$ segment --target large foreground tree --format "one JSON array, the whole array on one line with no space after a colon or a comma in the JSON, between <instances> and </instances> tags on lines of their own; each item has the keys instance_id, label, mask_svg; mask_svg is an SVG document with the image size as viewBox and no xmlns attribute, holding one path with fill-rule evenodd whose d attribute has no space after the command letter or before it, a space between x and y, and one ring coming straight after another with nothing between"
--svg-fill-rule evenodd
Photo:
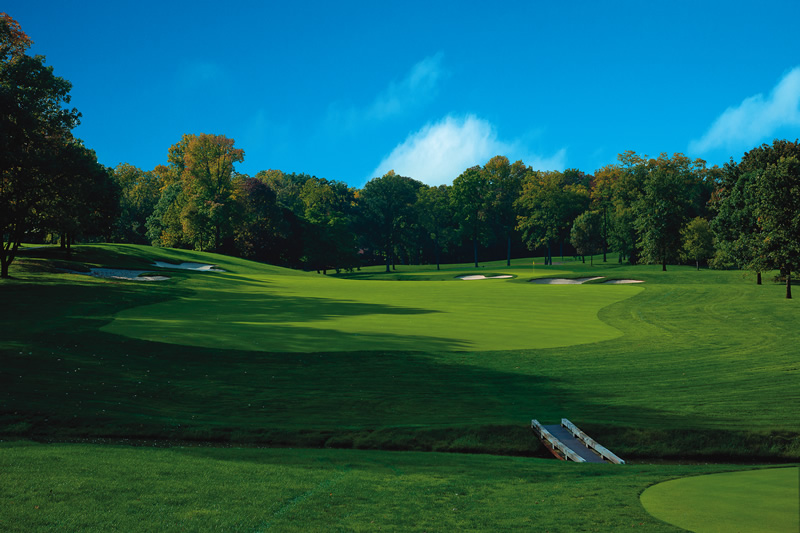
<instances>
[{"instance_id":1,"label":"large foreground tree","mask_svg":"<svg viewBox=\"0 0 800 533\"><path fill-rule=\"evenodd\" d=\"M71 142L71 130L78 124L80 115L76 110L63 108L70 100L71 83L54 75L52 67L46 66L44 56L29 56L25 53L32 43L16 21L4 13L0 13L0 207L0 232L3 242L0 252L0 277L9 277L9 267L26 232L40 225L45 214L47 204L58 190L58 184L54 183L52 160L65 144Z\"/></svg>"}]
</instances>

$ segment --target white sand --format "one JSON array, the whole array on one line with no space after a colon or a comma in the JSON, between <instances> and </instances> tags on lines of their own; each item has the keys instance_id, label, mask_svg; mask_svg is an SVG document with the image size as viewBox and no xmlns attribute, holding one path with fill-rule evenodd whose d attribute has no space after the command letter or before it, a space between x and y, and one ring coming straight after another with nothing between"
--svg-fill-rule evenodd
<instances>
[{"instance_id":1,"label":"white sand","mask_svg":"<svg viewBox=\"0 0 800 533\"><path fill-rule=\"evenodd\" d=\"M585 278L577 278L573 279L557 278L543 278L533 279L529 282L540 284L553 284L557 285L572 284L583 284L585 282L604 278L602 277L589 277Z\"/></svg>"},{"instance_id":2,"label":"white sand","mask_svg":"<svg viewBox=\"0 0 800 533\"><path fill-rule=\"evenodd\" d=\"M626 279L622 279L620 280L609 280L602 283L605 284L629 284L642 283L645 281L641 280Z\"/></svg>"},{"instance_id":3,"label":"white sand","mask_svg":"<svg viewBox=\"0 0 800 533\"><path fill-rule=\"evenodd\" d=\"M107 268L92 268L90 272L67 271L74 274L87 275L95 277L111 279L119 279L141 281L159 281L168 280L169 278L165 276L144 276L140 275L150 271L138 270L108 269Z\"/></svg>"},{"instance_id":4,"label":"white sand","mask_svg":"<svg viewBox=\"0 0 800 533\"><path fill-rule=\"evenodd\" d=\"M463 276L459 276L458 279L465 280L471 280L492 279L502 279L513 278L513 275L499 275L495 276L475 275L467 275Z\"/></svg>"},{"instance_id":5,"label":"white sand","mask_svg":"<svg viewBox=\"0 0 800 533\"><path fill-rule=\"evenodd\" d=\"M179 264L173 264L160 261L156 261L154 265L161 268L168 268L201 271L225 272L225 270L217 268L215 265L186 262Z\"/></svg>"}]
</instances>

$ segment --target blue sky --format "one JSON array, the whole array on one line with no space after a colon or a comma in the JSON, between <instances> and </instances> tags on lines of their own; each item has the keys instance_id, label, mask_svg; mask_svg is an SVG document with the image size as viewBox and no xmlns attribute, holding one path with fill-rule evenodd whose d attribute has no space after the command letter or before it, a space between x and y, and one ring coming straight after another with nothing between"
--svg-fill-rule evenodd
<instances>
[{"instance_id":1,"label":"blue sky","mask_svg":"<svg viewBox=\"0 0 800 533\"><path fill-rule=\"evenodd\" d=\"M800 138L800 42L797 31L800 2L611 1L573 2L362 2L148 2L6 0L3 7L34 40L33 52L45 55L57 74L72 82L72 103L84 116L76 132L108 167L127 162L147 170L166 162L168 148L186 133L215 133L232 137L246 156L236 170L252 175L265 168L306 173L359 186L391 169L430 184L449 183L465 169L500 154L540 169L577 168L589 173L614 161L625 149L651 155L679 152L719 165L772 138Z\"/></svg>"}]
</instances>

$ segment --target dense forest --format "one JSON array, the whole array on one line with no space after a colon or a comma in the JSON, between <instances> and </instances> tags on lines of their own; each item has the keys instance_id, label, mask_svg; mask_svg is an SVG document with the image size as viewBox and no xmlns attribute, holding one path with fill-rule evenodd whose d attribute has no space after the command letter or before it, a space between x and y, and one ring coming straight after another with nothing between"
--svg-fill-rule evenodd
<instances>
[{"instance_id":1,"label":"dense forest","mask_svg":"<svg viewBox=\"0 0 800 533\"><path fill-rule=\"evenodd\" d=\"M246 153L225 135L187 134L165 150L165 164L145 170L126 163L108 169L71 131L79 124L80 112L69 107L71 83L55 75L42 56L26 55L32 42L13 18L0 14L0 226L2 230L1 275L6 278L21 242L60 242L66 253L75 240L123 242L214 251L289 267L326 272L354 269L363 265L384 264L388 271L398 264L430 264L507 259L536 253L552 264L554 256L595 257L613 250L621 261L667 265L681 262L720 268L740 268L755 272L778 271L791 298L791 274L800 268L800 143L781 140L758 146L720 168L677 154L652 157L624 151L615 163L588 173L577 169L542 171L499 155L452 178L452 184L432 187L393 171L369 181L360 190L340 181L269 169L252 176L236 172Z\"/></svg>"}]
</instances>

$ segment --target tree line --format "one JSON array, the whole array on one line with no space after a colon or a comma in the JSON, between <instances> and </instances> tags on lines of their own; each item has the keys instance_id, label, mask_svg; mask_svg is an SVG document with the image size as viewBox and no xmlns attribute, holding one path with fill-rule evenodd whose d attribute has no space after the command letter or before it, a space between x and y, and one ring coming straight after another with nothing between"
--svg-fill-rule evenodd
<instances>
[{"instance_id":1,"label":"tree line","mask_svg":"<svg viewBox=\"0 0 800 533\"><path fill-rule=\"evenodd\" d=\"M169 149L169 164L147 172L125 164L114 169L114 177L122 193L121 212L113 236L120 241L217 251L295 268L337 271L380 262L390 271L396 263L437 264L470 258L477 268L481 259L495 259L539 251L551 265L554 253L593 257L614 250L620 261L666 265L678 262L706 263L713 267L750 269L756 272L777 269L786 280L789 296L791 272L797 270L800 205L798 161L800 145L780 139L747 152L741 161L708 168L704 161L677 154L649 158L629 151L618 155L618 162L588 174L579 170L541 171L496 155L483 165L466 169L449 184L432 187L392 171L367 182L362 189L312 176L267 169L251 177L234 171L233 164L242 160L244 154L226 136L188 135Z\"/></svg>"},{"instance_id":2,"label":"tree line","mask_svg":"<svg viewBox=\"0 0 800 533\"><path fill-rule=\"evenodd\" d=\"M268 169L251 176L236 172L235 165L244 161L244 151L225 135L186 134L167 150L166 163L145 171L125 162L112 169L99 164L94 153L71 135L81 116L76 109L68 109L70 84L46 66L44 57L25 54L32 42L11 17L0 13L0 142L2 273L4 278L21 242L57 238L68 253L70 244L78 238L214 251L278 265L328 272L381 263L389 271L398 264L434 264L486 260L540 254L552 265L554 255L584 257L616 252L620 261L666 265L681 262L752 270L760 284L762 272L777 270L786 282L787 297L791 297L791 275L800 265L800 144L779 139L746 152L739 163L732 159L721 168L678 154L651 157L624 151L614 163L589 174L579 170L541 171L499 155L454 177L451 185L430 186L392 171L355 189L344 182Z\"/></svg>"}]
</instances>

